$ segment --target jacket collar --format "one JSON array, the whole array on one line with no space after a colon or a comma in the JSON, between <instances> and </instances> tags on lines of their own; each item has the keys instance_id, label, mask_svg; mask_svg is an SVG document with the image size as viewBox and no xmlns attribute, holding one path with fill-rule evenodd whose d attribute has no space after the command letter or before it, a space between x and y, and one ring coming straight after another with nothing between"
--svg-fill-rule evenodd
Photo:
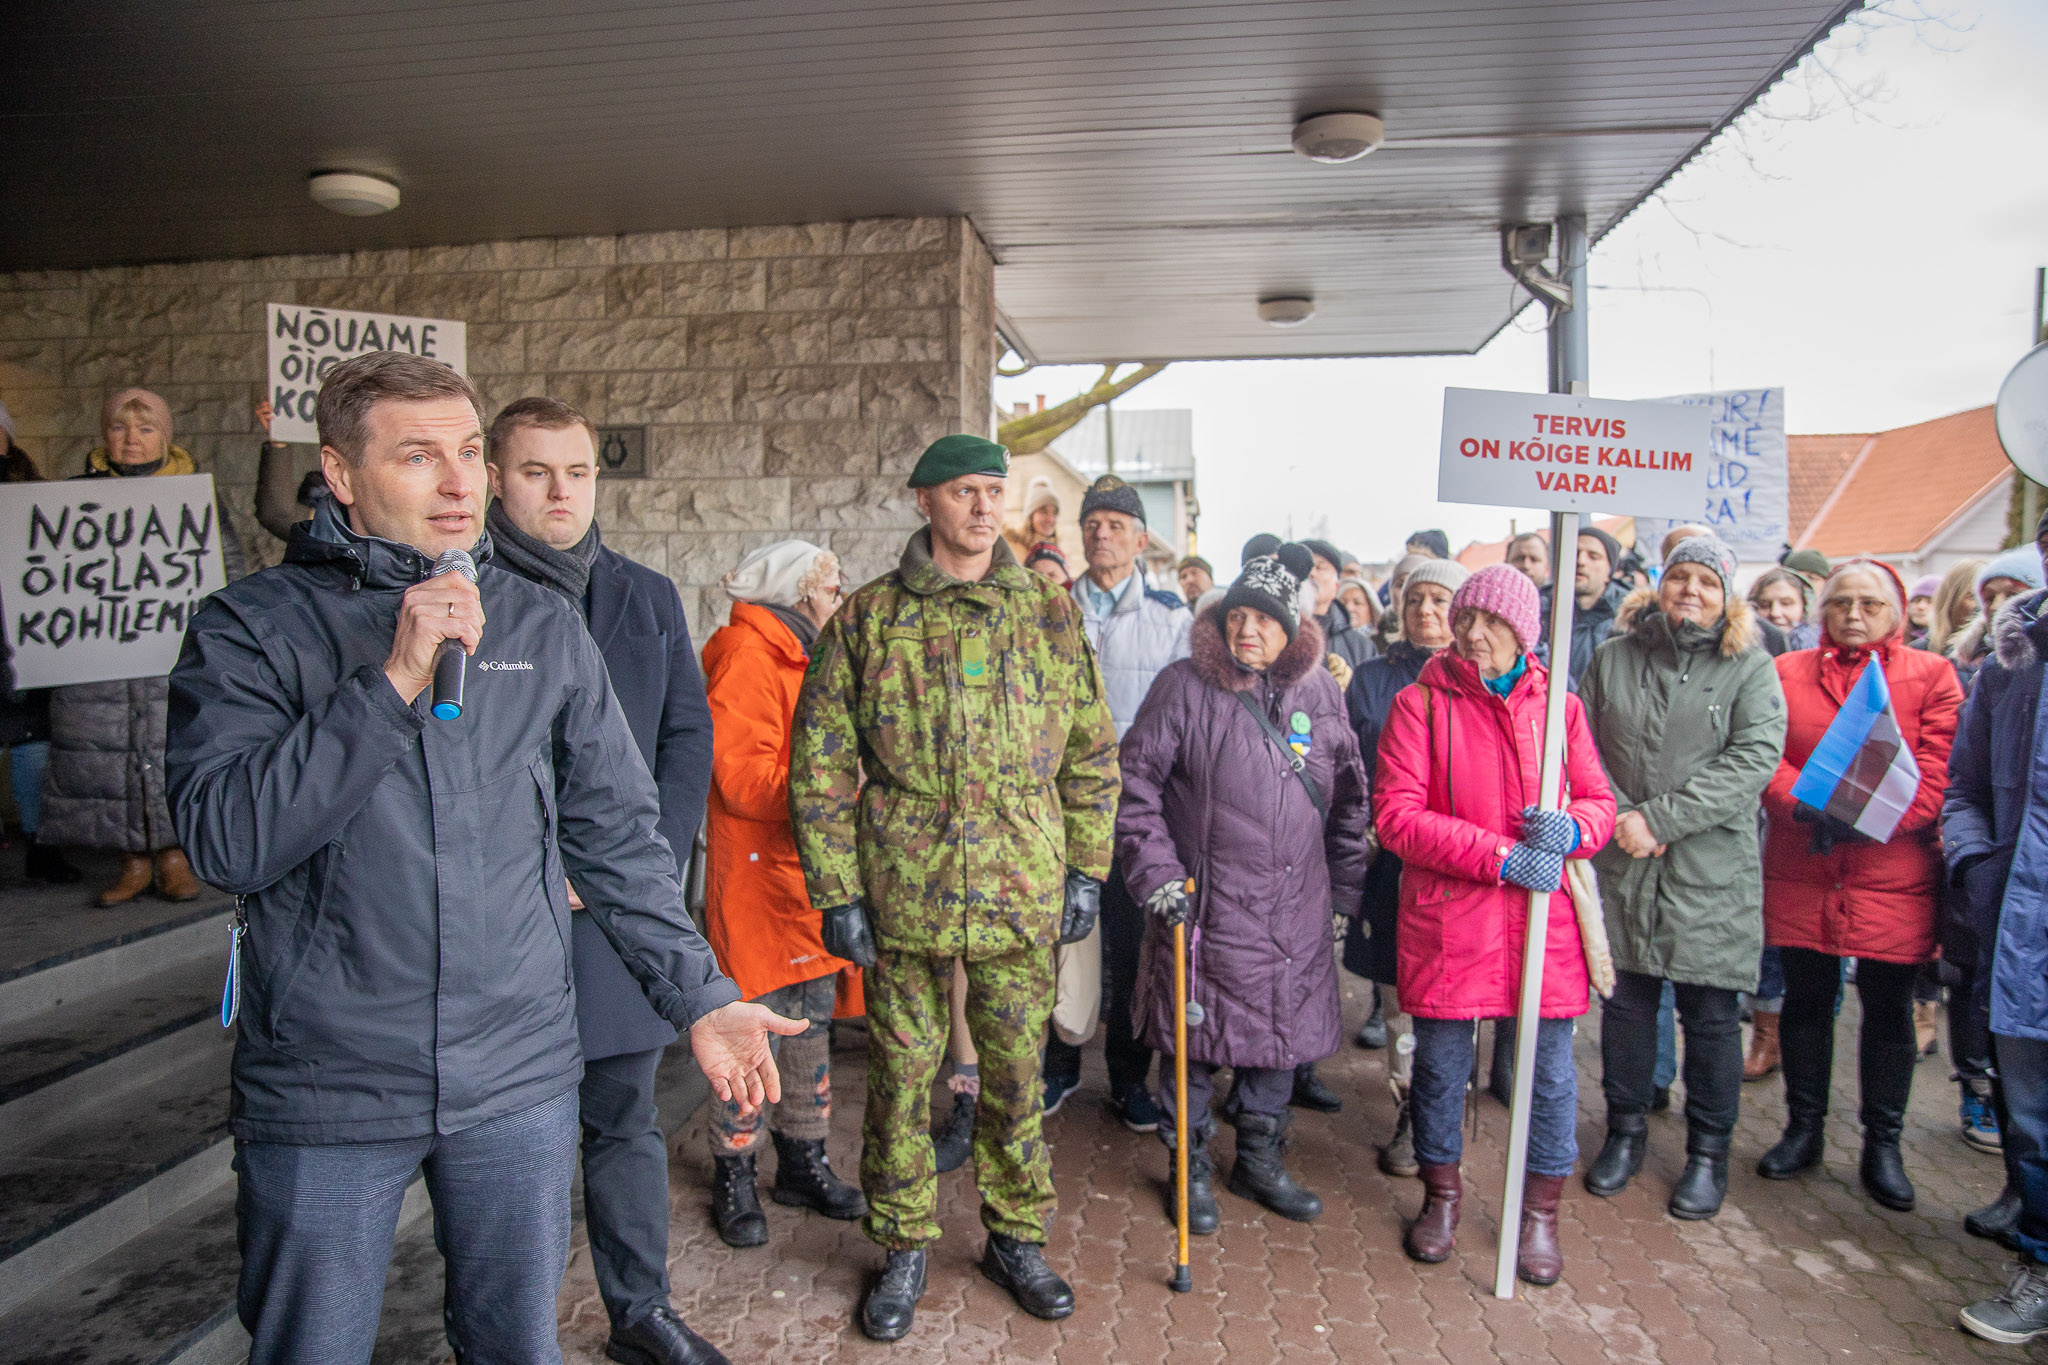
<instances>
[{"instance_id":1,"label":"jacket collar","mask_svg":"<svg viewBox=\"0 0 2048 1365\"><path fill-rule=\"evenodd\" d=\"M747 631L757 636L786 664L799 668L805 665L808 657L800 641L790 627L767 608L752 603L736 602L732 605L728 628Z\"/></svg>"},{"instance_id":2,"label":"jacket collar","mask_svg":"<svg viewBox=\"0 0 2048 1365\"><path fill-rule=\"evenodd\" d=\"M1991 629L1996 657L2005 671L2014 672L2030 667L2038 661L2043 650L2048 648L2048 622L2042 619L2043 606L2048 606L2048 590L2039 590L2010 601L1997 615Z\"/></svg>"},{"instance_id":3,"label":"jacket collar","mask_svg":"<svg viewBox=\"0 0 2048 1365\"><path fill-rule=\"evenodd\" d=\"M1507 705L1532 693L1541 694L1548 685L1548 676L1546 668L1532 656L1525 656L1526 668L1507 699L1498 698L1487 688L1475 665L1459 656L1453 649L1447 648L1436 653L1424 667L1418 682L1488 701L1498 700Z\"/></svg>"},{"instance_id":4,"label":"jacket collar","mask_svg":"<svg viewBox=\"0 0 2048 1365\"><path fill-rule=\"evenodd\" d=\"M1676 650L1680 647L1668 619L1658 606L1656 590L1645 588L1629 594L1616 613L1615 628L1650 644ZM1762 644L1762 633L1758 618L1745 599L1736 596L1727 602L1722 622L1714 633L1719 655L1724 658L1735 657Z\"/></svg>"},{"instance_id":5,"label":"jacket collar","mask_svg":"<svg viewBox=\"0 0 2048 1365\"><path fill-rule=\"evenodd\" d=\"M331 498L320 499L312 519L294 525L284 558L286 563L337 568L348 576L354 588L403 589L432 576L434 560L415 547L356 533L347 524L340 504ZM484 531L469 552L480 569L490 561L493 551L488 533Z\"/></svg>"},{"instance_id":6,"label":"jacket collar","mask_svg":"<svg viewBox=\"0 0 2048 1365\"><path fill-rule=\"evenodd\" d=\"M970 584L946 574L932 561L930 528L926 525L910 536L899 562L898 577L907 590L917 595L929 597L951 588L970 588L991 587L1002 590L1016 591L1028 589L1038 576L1018 563L1005 538L998 536L994 542L990 570L979 583Z\"/></svg>"},{"instance_id":7,"label":"jacket collar","mask_svg":"<svg viewBox=\"0 0 2048 1365\"><path fill-rule=\"evenodd\" d=\"M625 557L601 545L592 563L589 587L589 632L602 653L618 632L633 592L632 576L627 572Z\"/></svg>"}]
</instances>

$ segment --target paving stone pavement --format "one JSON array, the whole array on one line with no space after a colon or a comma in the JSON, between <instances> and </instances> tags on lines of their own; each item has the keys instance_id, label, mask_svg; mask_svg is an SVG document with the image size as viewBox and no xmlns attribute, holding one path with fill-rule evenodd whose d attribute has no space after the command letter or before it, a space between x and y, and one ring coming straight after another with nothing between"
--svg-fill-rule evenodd
<instances>
[{"instance_id":1,"label":"paving stone pavement","mask_svg":"<svg viewBox=\"0 0 2048 1365\"><path fill-rule=\"evenodd\" d=\"M1266 1362L1670 1362L1674 1365L1993 1360L2048 1362L2048 1349L1998 1347L1960 1334L1955 1311L2002 1284L2007 1253L1962 1232L1961 1216L1998 1193L2001 1165L1961 1142L1945 1056L1921 1061L1906 1136L1906 1165L1920 1192L1916 1212L1896 1215L1870 1202L1857 1183L1852 989L1844 1009L1826 1167L1785 1185L1762 1181L1752 1167L1783 1124L1780 1078L1746 1085L1729 1200L1717 1220L1693 1224L1669 1219L1662 1206L1683 1164L1682 1086L1672 1113L1652 1116L1652 1150L1644 1173L1618 1199L1599 1200L1573 1179L1560 1214L1567 1272L1560 1284L1499 1302L1491 1293L1508 1115L1486 1098L1466 1154L1468 1195L1458 1254L1440 1267L1413 1265L1399 1249L1403 1223L1420 1206L1420 1184L1380 1174L1374 1156L1393 1119L1383 1053L1347 1047L1321 1070L1346 1099L1341 1115L1299 1114L1289 1161L1326 1205L1317 1223L1291 1224L1219 1189L1225 1219L1218 1236L1194 1239L1192 1295L1168 1291L1174 1236L1160 1206L1168 1160L1156 1139L1129 1134L1107 1114L1099 1043L1090 1050L1082 1088L1048 1124L1061 1211L1047 1253L1078 1293L1076 1314L1058 1325L1029 1318L975 1271L983 1237L969 1168L942 1177L942 1238L914 1333L893 1347L865 1341L852 1316L880 1253L851 1225L768 1204L769 1247L733 1252L715 1238L705 1198L710 1165L699 1117L678 1135L672 1180L674 1298L686 1318L741 1365L773 1361L968 1365L1022 1361L1262 1365ZM605 1325L580 1227L560 1305L565 1356L574 1365L601 1362ZM865 1047L857 1027L844 1029L835 1061L834 1163L848 1174L857 1166ZM1596 1010L1579 1031L1581 1170L1596 1150L1602 1130ZM1363 987L1346 977L1347 1040L1366 1008ZM1223 1171L1230 1160L1228 1127L1218 1138Z\"/></svg>"}]
</instances>

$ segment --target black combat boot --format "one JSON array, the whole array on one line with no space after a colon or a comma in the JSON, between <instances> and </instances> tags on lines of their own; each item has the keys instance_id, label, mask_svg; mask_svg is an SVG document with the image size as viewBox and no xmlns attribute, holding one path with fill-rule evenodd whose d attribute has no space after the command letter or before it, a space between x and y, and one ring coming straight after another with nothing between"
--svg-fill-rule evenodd
<instances>
[{"instance_id":1,"label":"black combat boot","mask_svg":"<svg viewBox=\"0 0 2048 1365\"><path fill-rule=\"evenodd\" d=\"M768 1241L768 1229L757 1191L754 1155L716 1156L712 1189L712 1212L719 1235L727 1245L737 1248L759 1247Z\"/></svg>"},{"instance_id":2,"label":"black combat boot","mask_svg":"<svg viewBox=\"0 0 2048 1365\"><path fill-rule=\"evenodd\" d=\"M1233 1194L1258 1202L1289 1220L1311 1222L1323 1212L1321 1198L1294 1182L1283 1161L1285 1135L1291 1124L1291 1114L1265 1115L1246 1111L1237 1117L1237 1152L1228 1186Z\"/></svg>"},{"instance_id":3,"label":"black combat boot","mask_svg":"<svg viewBox=\"0 0 2048 1365\"><path fill-rule=\"evenodd\" d=\"M772 1197L776 1203L787 1206L806 1207L833 1219L848 1220L860 1217L868 1211L863 1195L858 1188L838 1177L829 1165L824 1141L791 1139L771 1130L779 1161Z\"/></svg>"},{"instance_id":4,"label":"black combat boot","mask_svg":"<svg viewBox=\"0 0 2048 1365\"><path fill-rule=\"evenodd\" d=\"M1042 1246L991 1232L980 1267L983 1274L994 1283L1010 1291L1017 1304L1033 1316L1049 1320L1064 1319L1072 1314L1075 1300L1071 1287L1051 1269L1044 1259Z\"/></svg>"},{"instance_id":5,"label":"black combat boot","mask_svg":"<svg viewBox=\"0 0 2048 1365\"><path fill-rule=\"evenodd\" d=\"M861 1326L866 1336L879 1341L896 1341L908 1334L914 1323L914 1311L926 1288L926 1253L923 1249L889 1250L884 1269L864 1300L861 1310Z\"/></svg>"},{"instance_id":6,"label":"black combat boot","mask_svg":"<svg viewBox=\"0 0 2048 1365\"><path fill-rule=\"evenodd\" d=\"M1213 1160L1208 1148L1214 1125L1206 1125L1198 1129L1190 1129L1188 1159L1188 1222L1190 1235L1213 1236L1220 1224L1220 1212L1213 1188ZM1158 1130L1169 1154L1166 1211L1169 1223L1178 1225L1178 1212L1176 1205L1177 1181L1176 1137L1174 1125L1163 1122Z\"/></svg>"}]
</instances>

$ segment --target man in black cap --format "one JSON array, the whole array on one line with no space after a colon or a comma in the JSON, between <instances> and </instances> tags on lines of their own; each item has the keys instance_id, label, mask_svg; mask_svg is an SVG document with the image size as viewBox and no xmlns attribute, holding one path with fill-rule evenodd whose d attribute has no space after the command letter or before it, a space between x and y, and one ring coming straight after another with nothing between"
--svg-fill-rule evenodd
<instances>
[{"instance_id":1,"label":"man in black cap","mask_svg":"<svg viewBox=\"0 0 2048 1365\"><path fill-rule=\"evenodd\" d=\"M1310 538L1301 542L1311 553L1314 565L1307 581L1315 593L1314 613L1324 631L1327 653L1343 661L1344 667L1341 671L1333 667L1340 689L1348 686L1352 670L1377 655L1378 649L1372 633L1376 621L1354 621L1338 598L1341 567L1348 557L1328 540Z\"/></svg>"},{"instance_id":2,"label":"man in black cap","mask_svg":"<svg viewBox=\"0 0 2048 1365\"><path fill-rule=\"evenodd\" d=\"M1622 548L1611 534L1587 524L1578 533L1573 587L1577 609L1573 617L1570 655L1567 661L1567 679L1574 693L1582 674L1591 662L1594 651L1612 633L1616 612L1628 593L1624 585L1612 581L1614 568L1623 560ZM1540 593L1547 642L1550 607L1556 588L1555 584Z\"/></svg>"}]
</instances>

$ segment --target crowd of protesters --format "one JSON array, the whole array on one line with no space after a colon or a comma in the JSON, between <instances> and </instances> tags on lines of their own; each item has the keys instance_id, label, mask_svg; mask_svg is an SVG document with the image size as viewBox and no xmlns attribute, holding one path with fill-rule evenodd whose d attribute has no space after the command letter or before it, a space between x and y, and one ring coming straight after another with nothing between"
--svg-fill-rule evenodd
<instances>
[{"instance_id":1,"label":"crowd of protesters","mask_svg":"<svg viewBox=\"0 0 2048 1365\"><path fill-rule=\"evenodd\" d=\"M1344 1106L1315 1067L1342 1047L1340 966L1371 987L1356 1045L1385 1052L1395 1114L1378 1147L1383 1172L1419 1180L1402 1246L1419 1263L1448 1260L1461 1231L1463 1118L1474 1083L1508 1098L1529 916L1547 917L1517 1268L1535 1286L1567 1273L1557 1223L1570 1180L1612 1198L1644 1170L1652 1123L1682 1081L1686 1165L1665 1200L1673 1218L1713 1219L1725 1201L1745 1083L1782 1075L1786 1127L1754 1169L1787 1181L1823 1161L1840 999L1855 986L1861 1185L1886 1210L1916 1204L1900 1134L1944 995L1963 1141L2003 1157L2005 1189L1965 1223L2023 1257L2006 1291L1962 1312L1969 1331L2006 1343L2048 1334L2048 829L2048 753L2034 734L2048 644L2042 541L1907 584L1884 562L1793 551L1742 587L1736 554L1701 525L1634 548L1589 525L1568 554L1533 533L1469 568L1439 531L1416 532L1382 573L1326 540L1254 536L1227 581L1200 555L1160 560L1138 491L1105 475L1075 507L1081 563L1059 548L1064 508L1047 480L1011 491L1006 451L974 435L935 441L910 476L924 519L893 571L854 591L827 547L788 539L750 550L723 579L725 621L697 653L675 588L601 542L592 425L554 398L519 399L487 426L467 383L433 363L384 355L341 366L321 396L322 470L302 480L267 442L255 514L290 543L283 567L249 577L229 536L228 587L199 614L173 677L0 694L0 721L35 880L78 882L65 846L122 855L99 904L200 895L200 878L249 898L235 1125L251 1359L366 1358L402 1167L425 1164L450 1265L448 1326L461 1351L549 1360L575 1152L613 1359L704 1364L725 1358L678 1317L667 1280L669 1159L652 1098L663 1050L685 1034L712 1081L710 1208L726 1244L768 1242L755 1162L772 1139L774 1201L861 1223L885 1255L857 1316L877 1340L910 1332L938 1235L935 1175L972 1160L987 1236L980 1269L1038 1317L1070 1315L1075 1295L1042 1254L1055 1201L1042 1122L1080 1089L1084 1043L1102 1034L1111 1113L1172 1151L1186 1119L1189 1231L1218 1234L1217 1125L1235 1129L1226 1191L1294 1221L1322 1212L1285 1157L1295 1111ZM1870 668L1918 781L1886 838L1794 789ZM566 691L485 676L473 734L430 726L421 708L432 652L445 639L547 659ZM110 395L85 478L191 473L162 398L132 389ZM833 1020L865 1018L869 1064L857 1185L829 1161ZM1606 1136L1588 1164L1578 1151L1574 1029L1597 1003ZM1568 689L1560 791L1538 793L1551 669ZM530 871L522 909L483 905L485 864ZM433 792L450 775L518 819L465 818ZM293 937L306 900L341 928L316 962ZM681 876L702 831L702 929L683 913ZM363 1007L400 994L424 1053ZM0 406L7 480L38 478ZM1175 1019L1174 929L1187 926L1187 1011ZM429 576L444 548L470 550L480 577ZM1550 657L1548 624L1563 591L1573 607L1561 658ZM437 976L430 964L459 945L475 959ZM344 1222L344 1256L308 1245Z\"/></svg>"}]
</instances>

